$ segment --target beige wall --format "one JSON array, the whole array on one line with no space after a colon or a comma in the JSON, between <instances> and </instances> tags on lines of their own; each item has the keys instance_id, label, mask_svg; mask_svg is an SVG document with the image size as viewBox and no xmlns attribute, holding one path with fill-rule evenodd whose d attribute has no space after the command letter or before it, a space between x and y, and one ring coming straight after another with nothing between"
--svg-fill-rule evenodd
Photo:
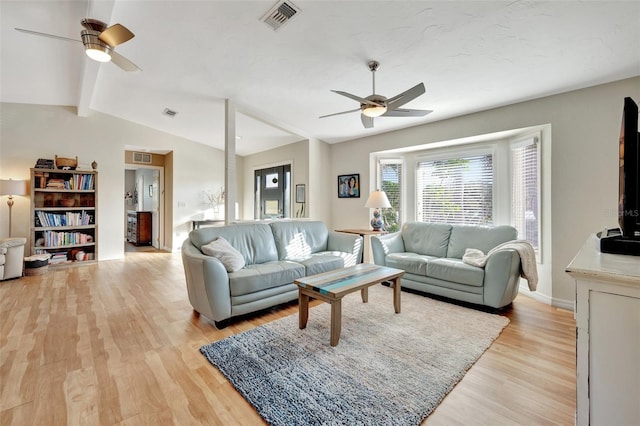
<instances>
[{"instance_id":1,"label":"beige wall","mask_svg":"<svg viewBox=\"0 0 640 426\"><path fill-rule=\"evenodd\" d=\"M165 240L172 250L179 248L191 227L191 220L200 217L206 208L202 202L201 192L208 188L219 188L224 183L224 153L216 149L101 113L93 112L87 117L78 117L74 108L68 107L2 103L1 108L2 126L0 130L0 178L29 179L29 170L39 158L52 158L56 155L66 157L78 157L80 164L98 161L99 183L98 211L99 229L98 239L100 260L124 257L123 235L125 231L121 213L124 209L124 154L126 144L172 152L164 161L171 164L173 171L165 176L165 216L173 219L165 221ZM29 197L16 197L13 218L13 234L28 236L30 231L29 208ZM8 220L7 209L0 209L0 237L8 236Z\"/></svg>"},{"instance_id":2,"label":"beige wall","mask_svg":"<svg viewBox=\"0 0 640 426\"><path fill-rule=\"evenodd\" d=\"M543 224L543 235L551 239L551 258L545 268L549 268L546 285L550 293L539 295L558 305L571 306L575 297L573 280L563 271L590 234L617 223L615 213L618 189L617 172L617 146L622 113L623 97L630 96L640 103L640 77L516 104L416 127L333 145L331 152L331 175L361 173L362 188L369 188L370 153L392 149L492 133L507 130L550 124L551 153L544 153L543 168L550 168L551 206L543 206L549 210L550 220ZM331 195L332 225L337 228L367 226L369 210L363 208L364 199L340 199Z\"/></svg>"}]
</instances>

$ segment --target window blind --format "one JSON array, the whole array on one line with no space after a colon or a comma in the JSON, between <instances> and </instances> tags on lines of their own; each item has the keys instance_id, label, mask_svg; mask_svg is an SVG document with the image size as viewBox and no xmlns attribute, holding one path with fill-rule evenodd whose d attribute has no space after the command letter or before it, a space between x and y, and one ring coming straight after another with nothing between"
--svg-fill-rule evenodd
<instances>
[{"instance_id":1,"label":"window blind","mask_svg":"<svg viewBox=\"0 0 640 426\"><path fill-rule=\"evenodd\" d=\"M393 232L399 230L402 223L402 185L402 177L403 169L402 160L395 160L385 159L379 161L379 171L378 182L380 182L380 189L385 192L392 207L382 211L386 231Z\"/></svg>"},{"instance_id":2,"label":"window blind","mask_svg":"<svg viewBox=\"0 0 640 426\"><path fill-rule=\"evenodd\" d=\"M417 163L416 180L416 200L417 204L416 217L418 221L442 223L484 225L493 223L493 159L492 154L478 155L435 160L421 161Z\"/></svg>"},{"instance_id":3,"label":"window blind","mask_svg":"<svg viewBox=\"0 0 640 426\"><path fill-rule=\"evenodd\" d=\"M536 137L525 141L513 144L511 150L512 177L511 194L511 223L518 231L518 238L527 240L531 243L537 254L539 253L540 213L540 184L539 161L539 148Z\"/></svg>"}]
</instances>

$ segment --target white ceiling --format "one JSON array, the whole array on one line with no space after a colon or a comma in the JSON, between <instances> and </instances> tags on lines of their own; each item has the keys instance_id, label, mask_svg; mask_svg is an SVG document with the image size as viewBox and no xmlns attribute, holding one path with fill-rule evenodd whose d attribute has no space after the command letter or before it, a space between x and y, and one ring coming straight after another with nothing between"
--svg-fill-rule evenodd
<instances>
[{"instance_id":1,"label":"white ceiling","mask_svg":"<svg viewBox=\"0 0 640 426\"><path fill-rule=\"evenodd\" d=\"M389 131L557 93L640 75L640 1L327 1L291 0L302 12L276 32L259 20L276 1L147 1L133 0L55 1L1 0L1 60L0 101L9 102L78 106L79 115L90 115L92 109L224 150L224 99L231 99L237 108L237 154L246 155L313 137L331 143ZM112 64L99 64L87 59L81 44L20 33L15 27L79 39L80 20L87 16L127 26L136 36L116 49L144 71L128 74ZM358 108L357 102L329 91L334 88L365 97L371 94L371 76L366 63L373 59L382 63L376 75L376 93L391 97L423 81L428 92L403 107L434 110L433 114L416 118L376 118L374 129L364 129L357 113L319 119L321 115ZM179 112L173 119L161 113L166 107Z\"/></svg>"}]
</instances>

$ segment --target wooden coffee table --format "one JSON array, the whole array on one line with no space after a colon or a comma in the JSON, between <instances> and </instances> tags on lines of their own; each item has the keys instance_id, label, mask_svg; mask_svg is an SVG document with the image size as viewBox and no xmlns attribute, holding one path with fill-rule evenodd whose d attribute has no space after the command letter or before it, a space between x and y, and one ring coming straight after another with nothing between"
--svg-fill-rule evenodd
<instances>
[{"instance_id":1,"label":"wooden coffee table","mask_svg":"<svg viewBox=\"0 0 640 426\"><path fill-rule=\"evenodd\" d=\"M341 331L341 299L346 295L360 290L363 303L368 303L368 287L386 281L392 282L394 293L393 301L395 312L400 314L401 308L401 290L400 277L404 274L403 270L391 268L370 264L359 264L354 266L302 278L295 281L299 290L299 329L305 329L307 324L309 309L309 298L321 300L331 305L331 325L330 346L337 346Z\"/></svg>"}]
</instances>

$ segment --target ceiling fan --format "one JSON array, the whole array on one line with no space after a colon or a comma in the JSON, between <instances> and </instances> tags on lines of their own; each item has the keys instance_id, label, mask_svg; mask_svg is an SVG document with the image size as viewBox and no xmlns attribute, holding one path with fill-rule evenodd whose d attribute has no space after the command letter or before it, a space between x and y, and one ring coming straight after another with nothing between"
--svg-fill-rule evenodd
<instances>
[{"instance_id":1,"label":"ceiling fan","mask_svg":"<svg viewBox=\"0 0 640 426\"><path fill-rule=\"evenodd\" d=\"M375 73L380 65L377 61L369 61L368 66L372 73L373 87L373 94L364 98L343 91L331 90L331 91L354 100L360 102L360 108L322 116L319 118L322 118L354 112L361 111L361 119L365 128L374 128L374 118L379 116L394 117L417 117L424 116L432 112L431 110L401 109L400 107L425 93L425 88L423 82L391 98L387 98L381 95L375 94Z\"/></svg>"},{"instance_id":2,"label":"ceiling fan","mask_svg":"<svg viewBox=\"0 0 640 426\"><path fill-rule=\"evenodd\" d=\"M96 19L88 18L81 19L81 24L85 29L81 31L81 40L60 36L19 28L14 28L18 31L29 34L82 43L85 49L85 53L92 59L99 62L112 62L125 71L132 72L140 70L140 68L128 59L121 55L115 52L114 47L134 38L134 34L124 26L117 23L109 27L103 22Z\"/></svg>"}]
</instances>

